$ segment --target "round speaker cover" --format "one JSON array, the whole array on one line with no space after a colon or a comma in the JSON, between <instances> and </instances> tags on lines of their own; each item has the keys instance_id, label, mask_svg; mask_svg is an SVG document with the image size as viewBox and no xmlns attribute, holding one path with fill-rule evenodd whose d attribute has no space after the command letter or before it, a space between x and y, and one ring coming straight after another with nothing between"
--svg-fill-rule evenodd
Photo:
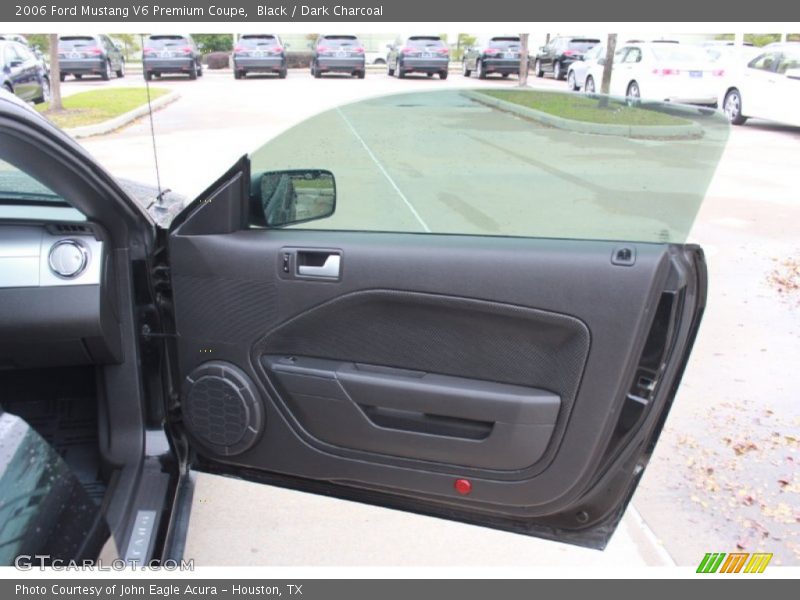
<instances>
[{"instance_id":1,"label":"round speaker cover","mask_svg":"<svg viewBox=\"0 0 800 600\"><path fill-rule=\"evenodd\" d=\"M212 361L200 365L185 378L182 403L184 422L190 434L205 448L218 455L226 456L237 455L252 447L263 429L264 421L264 409L254 384L244 371L233 365L222 361Z\"/></svg>"}]
</instances>

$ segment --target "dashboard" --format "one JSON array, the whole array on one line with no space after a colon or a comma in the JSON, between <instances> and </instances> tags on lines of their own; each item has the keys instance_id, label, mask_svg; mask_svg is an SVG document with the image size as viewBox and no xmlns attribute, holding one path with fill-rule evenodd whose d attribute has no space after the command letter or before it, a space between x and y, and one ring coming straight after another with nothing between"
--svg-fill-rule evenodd
<instances>
[{"instance_id":1,"label":"dashboard","mask_svg":"<svg viewBox=\"0 0 800 600\"><path fill-rule=\"evenodd\" d=\"M102 240L102 230L93 223L0 224L0 369L100 364L121 362L121 349L118 310L111 271L112 262L107 255Z\"/></svg>"}]
</instances>

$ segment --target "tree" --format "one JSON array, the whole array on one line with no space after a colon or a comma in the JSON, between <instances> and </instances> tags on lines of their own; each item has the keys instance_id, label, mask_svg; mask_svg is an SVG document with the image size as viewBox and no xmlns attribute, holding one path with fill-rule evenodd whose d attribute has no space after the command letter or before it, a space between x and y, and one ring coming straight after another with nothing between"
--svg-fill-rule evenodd
<instances>
[{"instance_id":1,"label":"tree","mask_svg":"<svg viewBox=\"0 0 800 600\"><path fill-rule=\"evenodd\" d=\"M233 48L233 42L231 34L191 34L193 38L201 47L203 54L208 54L212 52L230 52Z\"/></svg>"},{"instance_id":2,"label":"tree","mask_svg":"<svg viewBox=\"0 0 800 600\"><path fill-rule=\"evenodd\" d=\"M529 34L525 33L519 34L520 40L520 67L518 81L519 88L527 86L529 67L529 47L528 49Z\"/></svg>"},{"instance_id":3,"label":"tree","mask_svg":"<svg viewBox=\"0 0 800 600\"><path fill-rule=\"evenodd\" d=\"M605 61L603 66L603 70L601 86L601 92L602 96L600 102L600 107L606 107L608 104L608 95L610 91L610 87L612 72L614 55L616 51L617 34L608 34L606 49Z\"/></svg>"},{"instance_id":4,"label":"tree","mask_svg":"<svg viewBox=\"0 0 800 600\"><path fill-rule=\"evenodd\" d=\"M116 34L111 34L111 37L120 41L123 46L123 53L126 61L130 60L131 53L140 50L138 40L143 36L140 34L135 34L120 33Z\"/></svg>"},{"instance_id":5,"label":"tree","mask_svg":"<svg viewBox=\"0 0 800 600\"><path fill-rule=\"evenodd\" d=\"M58 34L50 34L48 40L49 44L50 66L50 78L51 96L49 106L50 110L63 110L63 105L61 96L60 83L61 82L60 73L58 53Z\"/></svg>"}]
</instances>

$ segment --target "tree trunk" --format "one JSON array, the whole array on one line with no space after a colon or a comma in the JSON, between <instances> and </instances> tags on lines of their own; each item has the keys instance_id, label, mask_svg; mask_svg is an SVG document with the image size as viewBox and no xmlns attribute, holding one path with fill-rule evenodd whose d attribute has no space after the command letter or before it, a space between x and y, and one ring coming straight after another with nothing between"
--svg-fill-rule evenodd
<instances>
[{"instance_id":1,"label":"tree trunk","mask_svg":"<svg viewBox=\"0 0 800 600\"><path fill-rule=\"evenodd\" d=\"M601 87L600 91L602 95L600 101L600 106L605 108L608 104L608 99L607 95L609 94L613 64L613 60L616 49L617 34L608 34L605 61L603 68Z\"/></svg>"},{"instance_id":2,"label":"tree trunk","mask_svg":"<svg viewBox=\"0 0 800 600\"><path fill-rule=\"evenodd\" d=\"M529 66L529 55L528 44L529 34L523 32L520 36L520 67L518 81L519 87L526 87L528 78Z\"/></svg>"},{"instance_id":3,"label":"tree trunk","mask_svg":"<svg viewBox=\"0 0 800 600\"><path fill-rule=\"evenodd\" d=\"M60 85L61 81L58 54L58 34L49 34L50 79L51 97L49 107L52 110L63 110Z\"/></svg>"}]
</instances>

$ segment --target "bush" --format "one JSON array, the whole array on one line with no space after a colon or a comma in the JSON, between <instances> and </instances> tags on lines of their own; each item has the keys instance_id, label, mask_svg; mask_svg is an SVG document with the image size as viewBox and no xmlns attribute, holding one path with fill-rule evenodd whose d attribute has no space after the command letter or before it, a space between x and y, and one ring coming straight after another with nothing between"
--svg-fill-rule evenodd
<instances>
[{"instance_id":1,"label":"bush","mask_svg":"<svg viewBox=\"0 0 800 600\"><path fill-rule=\"evenodd\" d=\"M306 68L310 67L312 56L311 51L298 51L294 52L286 52L287 60L287 64L288 68Z\"/></svg>"},{"instance_id":2,"label":"bush","mask_svg":"<svg viewBox=\"0 0 800 600\"><path fill-rule=\"evenodd\" d=\"M206 63L209 69L213 70L216 69L223 69L229 67L229 54L226 52L212 52L206 56Z\"/></svg>"}]
</instances>

